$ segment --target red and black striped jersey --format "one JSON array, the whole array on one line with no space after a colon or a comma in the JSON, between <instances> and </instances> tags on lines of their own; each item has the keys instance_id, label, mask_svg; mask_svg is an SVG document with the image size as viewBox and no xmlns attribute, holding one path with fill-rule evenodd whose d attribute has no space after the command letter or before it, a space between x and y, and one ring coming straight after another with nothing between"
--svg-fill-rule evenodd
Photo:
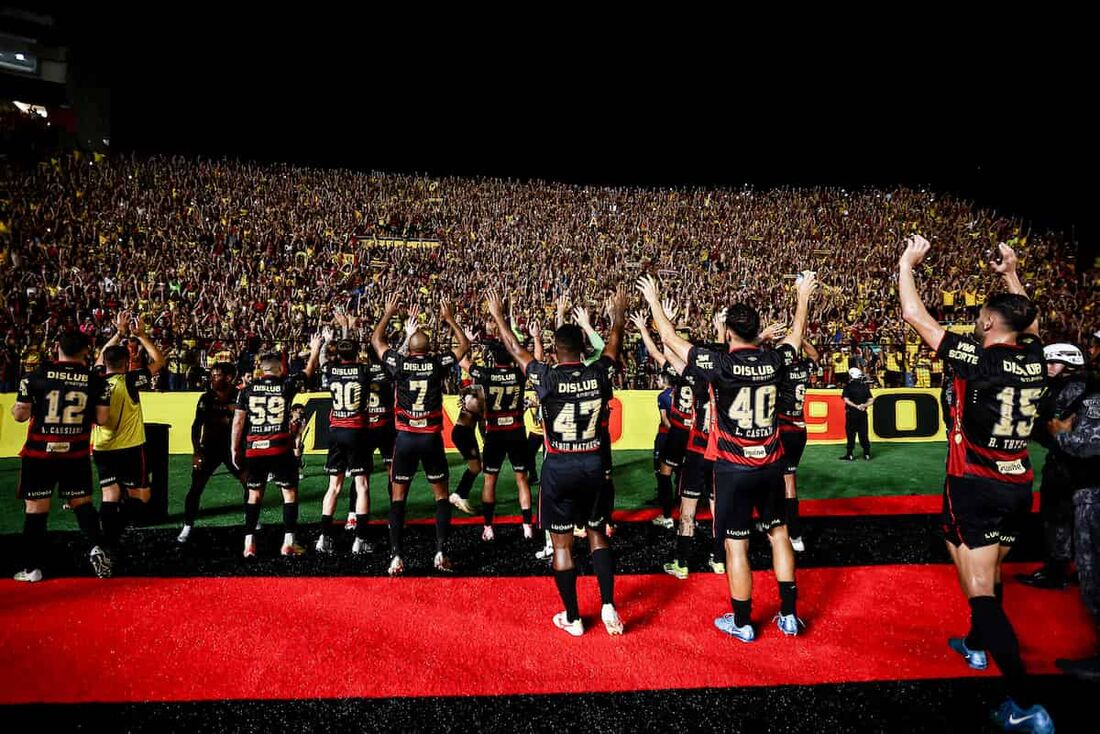
<instances>
[{"instance_id":1,"label":"red and black striped jersey","mask_svg":"<svg viewBox=\"0 0 1100 734\"><path fill-rule=\"evenodd\" d=\"M611 377L615 365L608 357L601 357L587 367L581 363L561 363L553 367L542 362L533 361L528 364L526 373L539 397L547 452L553 454L584 454L597 453L607 431L600 424L609 414L609 407L613 392Z\"/></svg>"},{"instance_id":2,"label":"red and black striped jersey","mask_svg":"<svg viewBox=\"0 0 1100 734\"><path fill-rule=\"evenodd\" d=\"M672 380L672 398L669 410L669 420L673 429L690 430L693 421L694 407L694 397L692 383L684 379L670 364L666 364L665 372Z\"/></svg>"},{"instance_id":3,"label":"red and black striped jersey","mask_svg":"<svg viewBox=\"0 0 1100 734\"><path fill-rule=\"evenodd\" d=\"M404 356L390 348L383 356L383 364L394 381L396 397L396 430L418 433L441 433L443 429L443 383L447 374L457 362L451 352L435 355L414 355Z\"/></svg>"},{"instance_id":4,"label":"red and black striped jersey","mask_svg":"<svg viewBox=\"0 0 1100 734\"><path fill-rule=\"evenodd\" d=\"M367 424L367 409L370 394L371 372L369 364L354 363L329 363L324 366L322 374L322 386L328 390L332 400L329 416L330 428L361 429Z\"/></svg>"},{"instance_id":5,"label":"red and black striped jersey","mask_svg":"<svg viewBox=\"0 0 1100 734\"><path fill-rule=\"evenodd\" d=\"M246 457L273 456L292 452L290 427L292 399L304 388L306 378L303 372L286 377L265 376L254 381L238 394L237 410L245 412L247 416L246 431Z\"/></svg>"},{"instance_id":6,"label":"red and black striped jersey","mask_svg":"<svg viewBox=\"0 0 1100 734\"><path fill-rule=\"evenodd\" d=\"M786 354L778 388L777 410L780 431L805 431L804 403L813 362L807 359L799 359L793 351L783 353Z\"/></svg>"},{"instance_id":7,"label":"red and black striped jersey","mask_svg":"<svg viewBox=\"0 0 1100 734\"><path fill-rule=\"evenodd\" d=\"M685 371L682 379L691 385L694 404L693 409L692 421L689 434L688 450L696 453L705 454L707 450L714 416L713 391L704 374L688 367Z\"/></svg>"},{"instance_id":8,"label":"red and black striped jersey","mask_svg":"<svg viewBox=\"0 0 1100 734\"><path fill-rule=\"evenodd\" d=\"M972 339L952 332L946 332L936 352L952 369L952 390L954 397L949 437L947 471L948 476L982 478L1013 484L1030 484L1034 478L1028 451L1028 443L1040 402L1046 388L1046 373L1042 343L1032 334L1021 335L1016 344L996 344L984 347Z\"/></svg>"},{"instance_id":9,"label":"red and black striped jersey","mask_svg":"<svg viewBox=\"0 0 1100 734\"><path fill-rule=\"evenodd\" d=\"M721 352L694 346L690 352L688 366L702 375L713 389L715 417L708 443L707 458L753 468L769 466L783 456L776 425L776 410L779 382L786 354L794 350L788 345L781 344L774 350L765 350L755 347L747 347Z\"/></svg>"},{"instance_id":10,"label":"red and black striped jersey","mask_svg":"<svg viewBox=\"0 0 1100 734\"><path fill-rule=\"evenodd\" d=\"M524 429L523 410L526 378L518 367L483 367L474 365L470 368L469 373L475 385L480 386L484 393L485 401L485 432L500 432Z\"/></svg>"},{"instance_id":11,"label":"red and black striped jersey","mask_svg":"<svg viewBox=\"0 0 1100 734\"><path fill-rule=\"evenodd\" d=\"M368 428L372 429L392 426L394 421L394 388L393 381L383 364L372 362L369 367L370 371L369 398L367 411L368 417Z\"/></svg>"},{"instance_id":12,"label":"red and black striped jersey","mask_svg":"<svg viewBox=\"0 0 1100 734\"><path fill-rule=\"evenodd\" d=\"M19 456L43 459L73 459L88 457L92 427L95 422L96 408L107 403L108 398L105 381L82 364L63 362L42 364L30 375L20 381L16 402L31 405L31 416L24 445Z\"/></svg>"}]
</instances>

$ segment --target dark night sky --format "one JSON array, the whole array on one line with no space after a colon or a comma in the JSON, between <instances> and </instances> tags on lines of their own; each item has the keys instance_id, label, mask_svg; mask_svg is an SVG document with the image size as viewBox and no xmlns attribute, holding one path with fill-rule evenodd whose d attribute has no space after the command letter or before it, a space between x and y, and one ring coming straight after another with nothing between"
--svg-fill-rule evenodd
<instances>
[{"instance_id":1,"label":"dark night sky","mask_svg":"<svg viewBox=\"0 0 1100 734\"><path fill-rule=\"evenodd\" d=\"M713 33L711 18L663 22L641 31L585 19L527 19L509 32L466 18L460 28L449 20L349 18L330 13L259 16L248 10L170 16L63 19L81 30L75 47L90 77L112 88L112 148L182 152L391 170L546 178L578 183L768 185L933 185L1053 228L1074 231L1090 251L1097 240L1092 208L1097 155L1088 96L1096 86L1070 18L1010 28L950 19L931 41L918 28L904 38L896 25L879 35L853 30L778 37L749 23Z\"/></svg>"}]
</instances>

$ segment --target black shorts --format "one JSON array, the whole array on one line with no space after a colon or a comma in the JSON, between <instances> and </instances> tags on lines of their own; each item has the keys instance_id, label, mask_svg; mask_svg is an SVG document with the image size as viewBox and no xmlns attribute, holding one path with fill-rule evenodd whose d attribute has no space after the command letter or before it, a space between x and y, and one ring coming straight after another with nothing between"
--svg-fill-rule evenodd
<instances>
[{"instance_id":1,"label":"black shorts","mask_svg":"<svg viewBox=\"0 0 1100 734\"><path fill-rule=\"evenodd\" d=\"M449 478L449 469L444 448L443 439L441 433L415 433L407 431L398 431L395 443L392 471L392 481L396 484L410 484L421 462L429 483L446 482Z\"/></svg>"},{"instance_id":2,"label":"black shorts","mask_svg":"<svg viewBox=\"0 0 1100 734\"><path fill-rule=\"evenodd\" d=\"M714 484L714 461L707 460L703 454L692 451L686 451L679 483L679 493L682 499L707 500L712 496Z\"/></svg>"},{"instance_id":3,"label":"black shorts","mask_svg":"<svg viewBox=\"0 0 1100 734\"><path fill-rule=\"evenodd\" d=\"M673 428L668 432L661 456L661 463L672 468L680 468L683 464L690 434L688 430L677 428Z\"/></svg>"},{"instance_id":4,"label":"black shorts","mask_svg":"<svg viewBox=\"0 0 1100 734\"><path fill-rule=\"evenodd\" d=\"M608 484L605 480L603 459L597 454L586 454L572 455L550 454L543 464L538 508L540 527L553 533L571 533L576 526L584 526L601 531L610 520L614 499L607 488Z\"/></svg>"},{"instance_id":5,"label":"black shorts","mask_svg":"<svg viewBox=\"0 0 1100 734\"><path fill-rule=\"evenodd\" d=\"M475 429L470 427L459 424L454 424L452 431L451 438L455 447L466 461L480 459L481 455L477 443Z\"/></svg>"},{"instance_id":6,"label":"black shorts","mask_svg":"<svg viewBox=\"0 0 1100 734\"><path fill-rule=\"evenodd\" d=\"M653 466L655 472L659 471L661 460L660 458L667 438L667 432L660 432L655 436L653 452Z\"/></svg>"},{"instance_id":7,"label":"black shorts","mask_svg":"<svg viewBox=\"0 0 1100 734\"><path fill-rule=\"evenodd\" d=\"M728 539L747 540L754 525L753 516L754 508L759 514L760 520L765 530L785 524L785 495L782 469L778 463L764 468L743 469L726 462L716 462L714 471L715 491L715 513L714 528L715 536Z\"/></svg>"},{"instance_id":8,"label":"black shorts","mask_svg":"<svg viewBox=\"0 0 1100 734\"><path fill-rule=\"evenodd\" d=\"M352 477L370 473L370 456L367 450L366 433L364 429L335 428L329 430L329 446L325 469L326 473L330 475L346 475Z\"/></svg>"},{"instance_id":9,"label":"black shorts","mask_svg":"<svg viewBox=\"0 0 1100 734\"><path fill-rule=\"evenodd\" d=\"M392 423L374 428L368 428L365 433L366 448L367 472L374 472L374 453L376 449L382 457L384 465L388 466L392 464L396 434L396 430Z\"/></svg>"},{"instance_id":10,"label":"black shorts","mask_svg":"<svg viewBox=\"0 0 1100 734\"><path fill-rule=\"evenodd\" d=\"M779 436L783 451L783 457L781 461L784 468L782 472L786 475L795 475L807 443L807 434L806 430L788 431L779 430Z\"/></svg>"},{"instance_id":11,"label":"black shorts","mask_svg":"<svg viewBox=\"0 0 1100 734\"><path fill-rule=\"evenodd\" d=\"M28 457L22 457L21 462L21 470L17 493L18 498L24 500L38 500L51 498L56 485L60 497L64 499L73 499L92 496L93 489L91 463L90 457L75 459L47 459Z\"/></svg>"},{"instance_id":12,"label":"black shorts","mask_svg":"<svg viewBox=\"0 0 1100 734\"><path fill-rule=\"evenodd\" d=\"M227 471L235 477L239 479L243 472L235 466L233 464L229 453L220 449L215 452L209 452L200 449L202 458L201 464L197 467L193 467L192 472L193 477L204 477L208 479L215 473L219 466L224 465Z\"/></svg>"},{"instance_id":13,"label":"black shorts","mask_svg":"<svg viewBox=\"0 0 1100 734\"><path fill-rule=\"evenodd\" d=\"M123 449L94 451L93 458L99 477L99 487L107 487L116 484L125 489L146 488L150 486L147 464L145 460L144 445Z\"/></svg>"},{"instance_id":14,"label":"black shorts","mask_svg":"<svg viewBox=\"0 0 1100 734\"><path fill-rule=\"evenodd\" d=\"M485 441L483 466L485 474L498 474L503 466L503 462L506 456L516 474L527 471L527 464L531 457L524 431L509 431L487 432Z\"/></svg>"},{"instance_id":15,"label":"black shorts","mask_svg":"<svg viewBox=\"0 0 1100 734\"><path fill-rule=\"evenodd\" d=\"M997 544L1007 546L1013 545L1031 510L1032 498L1032 484L1011 484L989 479L949 477L945 481L942 519L945 539L953 545L965 544L972 549Z\"/></svg>"},{"instance_id":16,"label":"black shorts","mask_svg":"<svg viewBox=\"0 0 1100 734\"><path fill-rule=\"evenodd\" d=\"M274 484L281 489L296 488L298 484L298 459L290 452L278 455L246 457L245 462L246 487L250 490L262 490L266 487L269 477Z\"/></svg>"}]
</instances>

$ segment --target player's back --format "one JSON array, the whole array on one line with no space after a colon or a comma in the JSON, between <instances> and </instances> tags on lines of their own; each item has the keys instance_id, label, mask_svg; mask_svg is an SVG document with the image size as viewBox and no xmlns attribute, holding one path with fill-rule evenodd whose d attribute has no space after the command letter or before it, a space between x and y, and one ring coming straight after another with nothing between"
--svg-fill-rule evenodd
<instances>
[{"instance_id":1,"label":"player's back","mask_svg":"<svg viewBox=\"0 0 1100 734\"><path fill-rule=\"evenodd\" d=\"M238 390L234 388L229 390L224 400L215 390L208 390L200 397L198 409L202 416L202 445L212 449L223 449L227 451L229 447L233 415L238 396Z\"/></svg>"},{"instance_id":2,"label":"player's back","mask_svg":"<svg viewBox=\"0 0 1100 734\"><path fill-rule=\"evenodd\" d=\"M589 366L579 363L561 363L553 367L540 362L530 362L527 373L534 386L540 402L547 454L594 454L599 452L601 443L599 432L601 419L606 414L613 393L610 376L614 366L610 359L602 357Z\"/></svg>"},{"instance_id":3,"label":"player's back","mask_svg":"<svg viewBox=\"0 0 1100 734\"><path fill-rule=\"evenodd\" d=\"M372 361L369 366L369 388L370 392L367 410L367 424L369 429L392 427L394 420L394 403L395 399L393 379L382 363Z\"/></svg>"},{"instance_id":4,"label":"player's back","mask_svg":"<svg viewBox=\"0 0 1100 734\"><path fill-rule=\"evenodd\" d=\"M717 418L708 448L708 457L748 468L758 468L771 465L783 455L776 428L776 411L778 399L778 387L785 355L794 350L782 343L776 350L765 350L754 347L737 348L728 352L721 352L695 347L689 356L689 366L703 374L714 389Z\"/></svg>"},{"instance_id":5,"label":"player's back","mask_svg":"<svg viewBox=\"0 0 1100 734\"><path fill-rule=\"evenodd\" d=\"M796 428L800 429L805 427L804 408L805 395L809 383L811 364L808 360L798 358L793 353L789 353L782 370L778 386L777 409L779 424L781 428Z\"/></svg>"},{"instance_id":6,"label":"player's back","mask_svg":"<svg viewBox=\"0 0 1100 734\"><path fill-rule=\"evenodd\" d=\"M971 339L947 332L938 352L952 367L953 418L948 457L948 474L952 476L969 476L1019 484L1032 482L1033 473L1028 452L1028 442L1046 385L1046 373L1042 345L1038 338L1029 334L1021 335L1017 344L998 344L983 346Z\"/></svg>"},{"instance_id":7,"label":"player's back","mask_svg":"<svg viewBox=\"0 0 1100 734\"><path fill-rule=\"evenodd\" d=\"M523 409L526 378L517 367L501 366L484 367L474 366L469 372L475 384L482 387L485 397L485 426L487 432L495 432L519 430L523 428Z\"/></svg>"},{"instance_id":8,"label":"player's back","mask_svg":"<svg viewBox=\"0 0 1100 734\"><path fill-rule=\"evenodd\" d=\"M93 444L95 451L105 451L118 450L140 446L145 443L144 420L140 397L140 391L151 387L152 376L148 369L142 368L120 373L110 374L105 377L105 397L109 410L109 416L107 422L101 426L97 426L94 432Z\"/></svg>"},{"instance_id":9,"label":"player's back","mask_svg":"<svg viewBox=\"0 0 1100 734\"><path fill-rule=\"evenodd\" d=\"M404 356L391 349L383 357L383 362L394 380L396 399L395 415L398 430L416 433L440 433L443 427L443 384L447 374L457 361L450 352L439 355L412 355Z\"/></svg>"},{"instance_id":10,"label":"player's back","mask_svg":"<svg viewBox=\"0 0 1100 734\"><path fill-rule=\"evenodd\" d=\"M92 427L95 421L96 408L103 400L103 382L83 364L60 362L42 364L20 383L17 401L32 404L31 417L24 446L20 456L44 459L68 459L83 458L89 456Z\"/></svg>"},{"instance_id":11,"label":"player's back","mask_svg":"<svg viewBox=\"0 0 1100 734\"><path fill-rule=\"evenodd\" d=\"M371 370L369 365L357 363L338 363L326 365L323 374L323 386L328 389L332 400L329 417L329 427L336 429L360 429L366 425L368 417L366 411L369 399L371 380Z\"/></svg>"},{"instance_id":12,"label":"player's back","mask_svg":"<svg viewBox=\"0 0 1100 734\"><path fill-rule=\"evenodd\" d=\"M246 456L273 456L290 452L293 448L290 434L291 402L304 384L304 375L298 374L289 377L279 377L267 375L253 381L238 396L237 408L247 413Z\"/></svg>"}]
</instances>

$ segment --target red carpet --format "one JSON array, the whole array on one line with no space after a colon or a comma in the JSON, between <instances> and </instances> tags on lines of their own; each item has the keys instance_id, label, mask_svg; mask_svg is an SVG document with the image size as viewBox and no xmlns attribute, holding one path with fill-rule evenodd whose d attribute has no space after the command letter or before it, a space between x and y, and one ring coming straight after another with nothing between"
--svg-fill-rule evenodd
<instances>
[{"instance_id":1,"label":"red carpet","mask_svg":"<svg viewBox=\"0 0 1100 734\"><path fill-rule=\"evenodd\" d=\"M380 579L376 578L237 578L54 580L32 586L0 581L0 703L176 700L537 693L866 681L977 675L945 647L946 637L965 631L969 614L951 566L943 565L815 569L800 572L800 613L811 625L806 637L787 639L766 623L758 641L749 646L717 633L711 619L729 609L724 578L702 573L682 582L664 575L618 578L617 591L628 634L611 639L597 622L598 594L593 577L580 580L582 612L591 629L577 640L552 627L550 618L560 605L549 578ZM1095 649L1094 633L1077 591L1045 592L1009 583L1006 596L1010 615L1033 623L1019 629L1025 656L1033 672L1054 672L1055 657L1087 655ZM778 608L775 583L758 573L754 618L767 623Z\"/></svg>"},{"instance_id":2,"label":"red carpet","mask_svg":"<svg viewBox=\"0 0 1100 734\"><path fill-rule=\"evenodd\" d=\"M921 514L938 514L942 508L942 494L925 495L867 496L849 498L805 499L800 501L800 516L809 517ZM660 510L656 508L614 511L614 519L621 522L641 522L650 520L660 514ZM481 515L465 516L456 512L451 522L458 525L482 524ZM503 516L495 518L495 522L503 524L518 524L522 519L518 516ZM410 519L407 524L434 524L434 518ZM1032 512L1038 512L1039 494L1034 493ZM697 517L709 520L709 510L702 510ZM386 520L371 521L376 524L385 524Z\"/></svg>"}]
</instances>

